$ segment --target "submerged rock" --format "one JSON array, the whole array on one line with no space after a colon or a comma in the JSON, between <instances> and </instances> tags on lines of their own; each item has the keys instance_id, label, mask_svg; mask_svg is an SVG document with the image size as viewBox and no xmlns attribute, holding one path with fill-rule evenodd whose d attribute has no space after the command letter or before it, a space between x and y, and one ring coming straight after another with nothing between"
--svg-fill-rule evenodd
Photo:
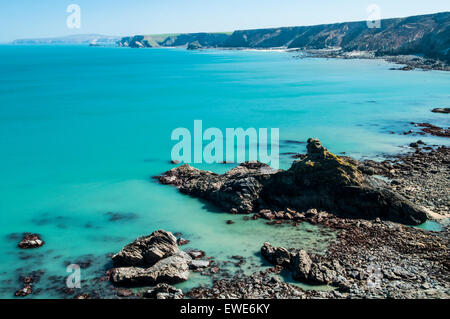
<instances>
[{"instance_id":1,"label":"submerged rock","mask_svg":"<svg viewBox=\"0 0 450 319\"><path fill-rule=\"evenodd\" d=\"M170 184L176 186L183 193L208 200L218 205L229 212L248 213L267 208L280 211L290 208L303 211L313 208L325 210L346 217L373 219L378 217L386 220L415 225L423 223L427 218L426 211L397 193L387 184L365 174L349 161L330 152L323 146L319 140L310 138L307 145L307 155L300 160L294 162L289 170L275 170L264 164L257 162L249 162L243 163L222 175L196 169L186 164L170 170L157 178L162 184ZM276 217L268 210L264 217L268 219Z\"/></svg>"},{"instance_id":2,"label":"submerged rock","mask_svg":"<svg viewBox=\"0 0 450 319\"><path fill-rule=\"evenodd\" d=\"M24 233L22 240L18 243L18 247L22 249L28 249L37 248L42 246L46 243L41 239L39 234L29 233Z\"/></svg>"}]
</instances>

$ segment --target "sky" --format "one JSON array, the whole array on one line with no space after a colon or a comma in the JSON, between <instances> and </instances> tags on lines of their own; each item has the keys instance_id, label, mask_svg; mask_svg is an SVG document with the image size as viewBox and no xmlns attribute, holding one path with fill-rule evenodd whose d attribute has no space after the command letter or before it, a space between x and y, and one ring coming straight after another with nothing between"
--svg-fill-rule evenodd
<instances>
[{"instance_id":1,"label":"sky","mask_svg":"<svg viewBox=\"0 0 450 319\"><path fill-rule=\"evenodd\" d=\"M226 32L242 29L288 26L310 25L326 23L367 20L369 16L367 9L369 5L375 4L379 6L381 18L401 17L446 11L450 11L450 0L444 0L333 0L126 0L0 0L0 42L7 42L21 38L36 38L93 33L122 36L137 34L147 34L201 32ZM80 7L80 28L68 28L66 21L70 14L67 9L72 3Z\"/></svg>"}]
</instances>

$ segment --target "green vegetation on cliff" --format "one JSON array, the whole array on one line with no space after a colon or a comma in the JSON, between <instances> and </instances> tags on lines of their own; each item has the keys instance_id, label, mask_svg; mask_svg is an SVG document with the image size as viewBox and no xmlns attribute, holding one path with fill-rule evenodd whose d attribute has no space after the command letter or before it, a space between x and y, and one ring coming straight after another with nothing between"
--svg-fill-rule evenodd
<instances>
[{"instance_id":1,"label":"green vegetation on cliff","mask_svg":"<svg viewBox=\"0 0 450 319\"><path fill-rule=\"evenodd\" d=\"M287 27L236 31L232 33L202 33L159 35L145 35L123 38L119 42L119 46L140 47L171 46L187 46L191 43L197 42L196 48L205 47L244 48L273 48L277 47L296 49L308 49L312 50L338 48L345 52L358 51L368 51L380 56L413 54L422 55L429 58L438 59L450 63L450 11L433 14L382 20L380 28L369 28L365 21L318 25L314 26Z\"/></svg>"}]
</instances>

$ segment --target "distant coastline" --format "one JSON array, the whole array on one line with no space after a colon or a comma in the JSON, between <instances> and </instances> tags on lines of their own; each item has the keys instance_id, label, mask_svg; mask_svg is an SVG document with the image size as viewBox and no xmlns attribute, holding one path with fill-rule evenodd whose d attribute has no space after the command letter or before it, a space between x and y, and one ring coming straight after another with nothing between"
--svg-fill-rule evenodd
<instances>
[{"instance_id":1,"label":"distant coastline","mask_svg":"<svg viewBox=\"0 0 450 319\"><path fill-rule=\"evenodd\" d=\"M232 49L275 50L286 50L303 52L302 56L312 57L352 59L357 58L371 59L382 58L388 61L404 65L400 70L410 70L416 68L427 70L450 70L450 11L440 13L381 20L381 28L369 28L366 21L329 24L310 26L272 28L268 29L240 30L229 33L202 33L147 35L134 35L121 38L117 43L119 47L142 48L167 47L185 47L190 50L213 48Z\"/></svg>"}]
</instances>

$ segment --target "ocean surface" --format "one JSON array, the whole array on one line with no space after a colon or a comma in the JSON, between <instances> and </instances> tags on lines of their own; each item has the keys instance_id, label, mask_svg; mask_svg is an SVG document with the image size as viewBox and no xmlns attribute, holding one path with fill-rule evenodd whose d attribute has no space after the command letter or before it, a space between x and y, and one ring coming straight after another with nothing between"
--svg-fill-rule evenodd
<instances>
[{"instance_id":1,"label":"ocean surface","mask_svg":"<svg viewBox=\"0 0 450 319\"><path fill-rule=\"evenodd\" d=\"M408 151L406 145L420 138L428 144L449 144L445 138L401 134L413 128L409 122L430 122L437 125L449 126L448 115L429 112L433 107L449 107L450 73L434 71L391 71L392 65L380 60L293 59L293 53L219 50L189 51L182 49L136 49L69 46L0 46L0 253L0 298L11 298L22 285L18 277L42 270L43 275L30 298L70 298L87 287L95 286L109 264L109 255L139 236L161 229L181 233L191 244L182 247L204 249L208 255L224 262L234 255L246 256L247 261L242 270L249 273L267 266L257 253L265 240L274 244L323 252L334 235L318 227L309 225L289 226L268 226L262 221L244 221L241 216L226 214L197 200L180 194L172 187L158 184L150 178L175 166L170 163L172 148L171 131L180 126L193 130L193 120L203 120L203 128L280 128L279 153L304 152L306 146L288 141L305 141L310 137L318 137L331 151L361 158L381 159L385 155ZM90 260L90 266L81 270L83 288L67 295L62 289L67 275L66 264ZM24 251L17 248L17 234L36 231L47 243L39 249ZM193 274L189 281L178 286L185 289L209 282L209 277ZM222 173L234 166L221 164L198 164L197 167ZM292 161L289 155L281 155L280 166L287 169ZM230 225L225 222L230 219L237 223ZM231 275L238 270L230 266Z\"/></svg>"}]
</instances>

